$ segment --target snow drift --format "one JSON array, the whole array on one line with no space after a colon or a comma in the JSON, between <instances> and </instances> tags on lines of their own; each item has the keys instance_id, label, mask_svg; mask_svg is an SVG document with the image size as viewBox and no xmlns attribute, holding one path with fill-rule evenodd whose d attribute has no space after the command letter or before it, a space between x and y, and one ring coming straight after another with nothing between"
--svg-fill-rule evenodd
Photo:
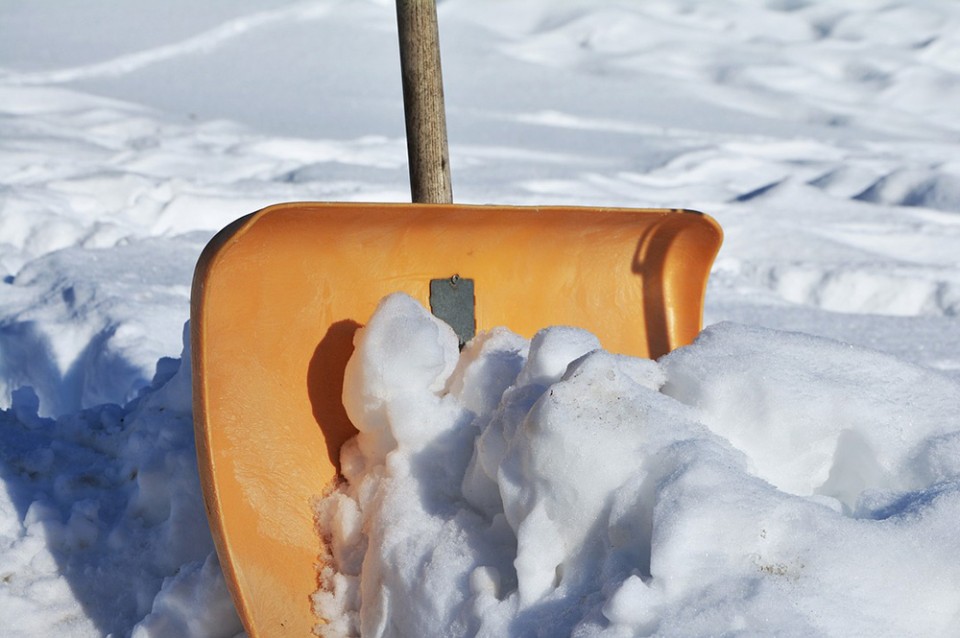
<instances>
[{"instance_id":1,"label":"snow drift","mask_svg":"<svg viewBox=\"0 0 960 638\"><path fill-rule=\"evenodd\" d=\"M604 352L592 334L561 326L543 330L529 342L503 329L481 334L458 355L455 333L409 297L399 294L386 298L358 335L344 386L344 404L360 433L341 451L345 484L318 504L319 526L329 541L329 563L321 573L323 587L315 598L323 635L574 636L700 635L745 631L790 635L950 635L960 630L960 569L951 558L960 547L953 530L960 508L960 384L884 355L805 335L727 324L712 325L696 342L655 362Z\"/></svg>"}]
</instances>

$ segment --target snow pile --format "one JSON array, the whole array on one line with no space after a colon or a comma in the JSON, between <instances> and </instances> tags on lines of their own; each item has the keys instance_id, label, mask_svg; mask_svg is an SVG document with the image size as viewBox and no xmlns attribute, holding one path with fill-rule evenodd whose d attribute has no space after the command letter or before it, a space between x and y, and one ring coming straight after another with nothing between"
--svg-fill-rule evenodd
<instances>
[{"instance_id":1,"label":"snow pile","mask_svg":"<svg viewBox=\"0 0 960 638\"><path fill-rule=\"evenodd\" d=\"M241 629L221 573L203 510L193 442L189 352L182 362L175 359L161 359L153 384L125 407L107 404L54 419L38 416L40 400L30 387L15 391L11 408L0 411L2 463L0 477L7 489L0 491L0 578L3 584L0 601L4 617L4 633L11 636L128 634L142 638L166 636L231 636Z\"/></svg>"},{"instance_id":2,"label":"snow pile","mask_svg":"<svg viewBox=\"0 0 960 638\"><path fill-rule=\"evenodd\" d=\"M547 328L529 342L501 328L480 335L458 356L456 335L413 300L400 294L387 297L358 336L344 386L345 407L360 433L341 451L345 484L319 504L320 524L329 539L329 563L314 601L327 635L561 636L711 635L741 631L797 635L953 636L960 631L960 568L954 559L960 547L955 527L960 511L960 385L945 377L883 355L810 336L723 323L709 328L695 343L656 362L607 353L590 333L571 328Z\"/></svg>"}]
</instances>

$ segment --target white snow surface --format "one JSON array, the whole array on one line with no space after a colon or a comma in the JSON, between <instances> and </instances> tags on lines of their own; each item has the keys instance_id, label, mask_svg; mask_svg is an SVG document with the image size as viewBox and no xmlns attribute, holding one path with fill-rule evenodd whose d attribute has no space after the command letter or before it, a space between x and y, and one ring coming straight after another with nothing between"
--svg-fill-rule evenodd
<instances>
[{"instance_id":1,"label":"white snow surface","mask_svg":"<svg viewBox=\"0 0 960 638\"><path fill-rule=\"evenodd\" d=\"M960 8L954 0L561 0L441 0L439 10L455 199L462 202L694 208L715 216L727 234L708 287L704 333L696 343L651 363L604 352L591 334L549 326L530 342L502 330L482 335L459 354L446 329L403 297L389 297L364 332L348 378L346 404L363 433L347 452L348 487L331 502L339 597L317 598L365 635L453 635L960 635L957 521L960 507ZM193 444L186 323L193 265L207 239L232 220L269 203L294 200L406 201L408 190L393 2L385 0L214 0L31 2L0 3L0 507L0 625L4 636L233 636L243 631L225 588L203 512ZM400 344L381 327L399 323L405 336Z\"/></svg>"},{"instance_id":2,"label":"white snow surface","mask_svg":"<svg viewBox=\"0 0 960 638\"><path fill-rule=\"evenodd\" d=\"M528 341L504 329L478 335L459 356L457 335L414 300L399 292L385 299L356 339L344 386L344 406L360 434L341 451L344 485L318 504L319 522L330 534L329 564L315 600L323 636L577 636L716 635L951 636L960 631L960 565L951 559L960 548L956 527L960 514L960 385L942 375L886 355L818 337L726 322L710 326L694 344L654 361L607 353L589 332L551 326Z\"/></svg>"}]
</instances>

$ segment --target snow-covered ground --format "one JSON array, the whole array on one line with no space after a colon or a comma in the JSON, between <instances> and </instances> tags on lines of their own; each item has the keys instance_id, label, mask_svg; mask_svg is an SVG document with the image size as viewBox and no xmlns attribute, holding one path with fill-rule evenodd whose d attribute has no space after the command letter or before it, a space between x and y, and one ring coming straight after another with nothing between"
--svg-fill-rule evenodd
<instances>
[{"instance_id":1,"label":"snow-covered ground","mask_svg":"<svg viewBox=\"0 0 960 638\"><path fill-rule=\"evenodd\" d=\"M613 481L596 516L651 511L637 565L592 593L597 599L564 626L674 635L766 631L796 635L960 634L960 573L956 567L960 465L960 6L952 0L645 0L443 0L439 8L455 200L462 202L685 207L709 212L724 226L726 240L710 279L703 341L660 362L646 386L627 363L614 383L632 389L635 409L684 426L685 438L656 429L643 466L657 486L631 489L633 474ZM206 529L193 454L189 381L183 342L193 265L207 238L231 220L266 204L286 200L406 201L408 191L393 3L386 0L221 0L118 3L85 0L59 3L5 2L0 7L0 470L0 634L15 636L231 636L240 631ZM495 618L517 618L514 628L535 626L537 595L554 596L540 611L557 609L568 591L541 592L542 572L530 580L503 572L500 587L475 584ZM557 391L577 394L602 360L571 371ZM572 550L554 557L572 570L610 563ZM532 512L518 506L506 514L515 531ZM534 494L548 511L556 490ZM584 549L578 531L562 542Z\"/></svg>"}]
</instances>

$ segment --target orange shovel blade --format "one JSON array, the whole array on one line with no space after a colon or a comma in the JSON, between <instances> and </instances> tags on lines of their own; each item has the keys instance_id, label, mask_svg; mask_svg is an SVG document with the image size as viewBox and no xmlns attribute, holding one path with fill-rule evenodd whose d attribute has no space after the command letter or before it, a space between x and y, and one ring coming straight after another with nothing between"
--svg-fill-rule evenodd
<instances>
[{"instance_id":1,"label":"orange shovel blade","mask_svg":"<svg viewBox=\"0 0 960 638\"><path fill-rule=\"evenodd\" d=\"M459 277L473 281L476 331L503 325L526 337L549 325L576 325L596 333L606 350L653 358L692 341L700 329L707 276L721 241L721 230L710 217L689 211L592 208L385 204L295 203L270 207L236 222L216 235L202 254L195 273L191 313L195 419L199 465L206 506L221 564L249 636L309 635L315 623L309 596L318 588L317 563L321 540L315 529L311 502L336 478L340 445L355 432L341 405L343 370L352 351L352 335L385 295L402 290L430 307L430 281Z\"/></svg>"}]
</instances>

